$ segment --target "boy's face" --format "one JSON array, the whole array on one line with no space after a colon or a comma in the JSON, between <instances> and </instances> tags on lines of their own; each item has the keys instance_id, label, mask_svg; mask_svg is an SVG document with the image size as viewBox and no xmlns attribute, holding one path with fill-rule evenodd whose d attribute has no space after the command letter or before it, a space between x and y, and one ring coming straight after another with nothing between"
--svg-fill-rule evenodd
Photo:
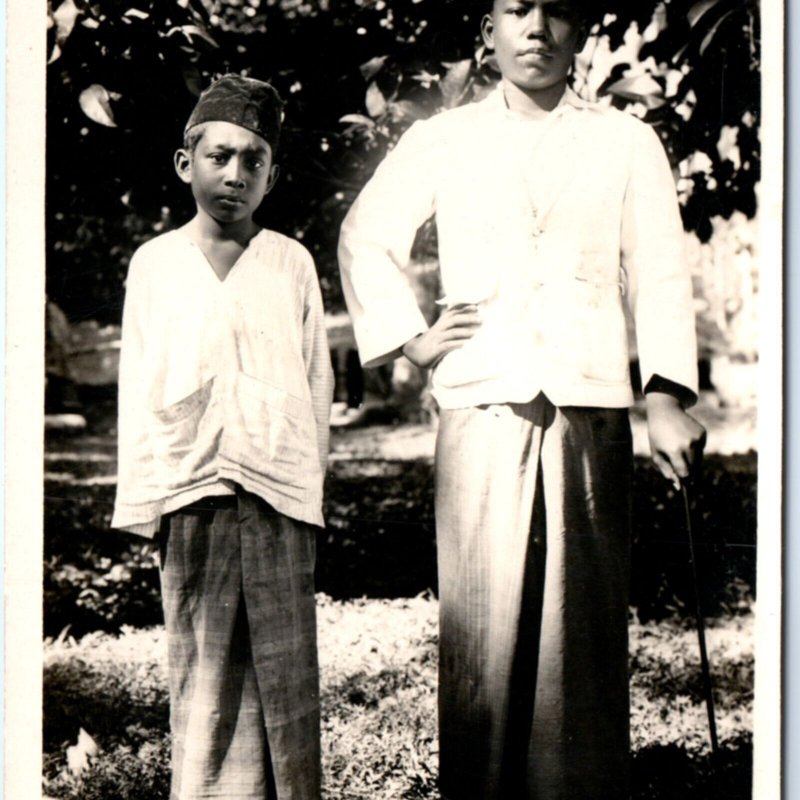
<instances>
[{"instance_id":1,"label":"boy's face","mask_svg":"<svg viewBox=\"0 0 800 800\"><path fill-rule=\"evenodd\" d=\"M183 149L176 151L175 166L180 178L191 186L198 208L221 224L229 224L249 220L277 179L278 168L272 164L272 154L270 146L261 136L247 129L225 121L204 122L204 131L192 154Z\"/></svg>"},{"instance_id":2,"label":"boy's face","mask_svg":"<svg viewBox=\"0 0 800 800\"><path fill-rule=\"evenodd\" d=\"M571 0L495 0L492 13L485 16L482 22L482 34L487 47L494 50L498 66L503 77L525 91L537 91L551 88L566 81L575 54L583 48L587 34L582 20Z\"/></svg>"}]
</instances>

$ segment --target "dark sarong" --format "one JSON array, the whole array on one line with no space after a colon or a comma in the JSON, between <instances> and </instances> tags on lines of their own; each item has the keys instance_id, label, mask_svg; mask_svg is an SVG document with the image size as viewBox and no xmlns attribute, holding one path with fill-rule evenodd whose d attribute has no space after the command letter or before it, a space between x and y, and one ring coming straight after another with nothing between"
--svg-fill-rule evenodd
<instances>
[{"instance_id":1,"label":"dark sarong","mask_svg":"<svg viewBox=\"0 0 800 800\"><path fill-rule=\"evenodd\" d=\"M632 451L630 426L625 409L556 408L541 394L533 402L442 411L438 436L436 508L440 603L440 785L447 800L621 800L628 797L629 715L627 632Z\"/></svg>"},{"instance_id":2,"label":"dark sarong","mask_svg":"<svg viewBox=\"0 0 800 800\"><path fill-rule=\"evenodd\" d=\"M319 694L314 589L315 529L277 513L261 499L240 489L235 497L207 498L164 517L161 535L162 590L168 645L172 738L172 800L223 798L230 800L319 800L321 784Z\"/></svg>"}]
</instances>

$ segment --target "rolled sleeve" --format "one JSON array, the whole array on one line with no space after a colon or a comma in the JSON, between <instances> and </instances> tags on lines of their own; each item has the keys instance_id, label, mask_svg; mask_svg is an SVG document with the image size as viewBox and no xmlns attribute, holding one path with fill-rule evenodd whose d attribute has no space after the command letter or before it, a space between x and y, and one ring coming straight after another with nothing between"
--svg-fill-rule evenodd
<instances>
[{"instance_id":1,"label":"rolled sleeve","mask_svg":"<svg viewBox=\"0 0 800 800\"><path fill-rule=\"evenodd\" d=\"M397 357L403 344L428 328L405 272L417 230L434 213L437 149L426 122L418 122L411 127L382 162L349 211L342 226L338 251L344 294L352 321L362 363L366 367L377 366Z\"/></svg>"}]
</instances>

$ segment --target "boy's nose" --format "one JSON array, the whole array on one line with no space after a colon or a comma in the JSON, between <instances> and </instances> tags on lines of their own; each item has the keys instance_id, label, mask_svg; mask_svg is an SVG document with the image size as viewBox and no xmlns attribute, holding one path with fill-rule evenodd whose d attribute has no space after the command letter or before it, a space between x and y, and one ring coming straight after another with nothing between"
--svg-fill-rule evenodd
<instances>
[{"instance_id":1,"label":"boy's nose","mask_svg":"<svg viewBox=\"0 0 800 800\"><path fill-rule=\"evenodd\" d=\"M228 165L228 169L225 179L226 184L237 187L241 187L245 186L244 173L242 166L237 159L231 159Z\"/></svg>"}]
</instances>

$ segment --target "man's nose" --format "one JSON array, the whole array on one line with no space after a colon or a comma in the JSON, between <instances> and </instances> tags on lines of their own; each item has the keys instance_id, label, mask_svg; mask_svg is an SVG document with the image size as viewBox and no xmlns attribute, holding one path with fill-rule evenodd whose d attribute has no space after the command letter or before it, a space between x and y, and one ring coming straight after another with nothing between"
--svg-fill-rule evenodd
<instances>
[{"instance_id":1,"label":"man's nose","mask_svg":"<svg viewBox=\"0 0 800 800\"><path fill-rule=\"evenodd\" d=\"M528 23L527 36L530 38L538 38L545 37L547 32L547 17L542 7L538 3L532 8L528 17Z\"/></svg>"}]
</instances>

